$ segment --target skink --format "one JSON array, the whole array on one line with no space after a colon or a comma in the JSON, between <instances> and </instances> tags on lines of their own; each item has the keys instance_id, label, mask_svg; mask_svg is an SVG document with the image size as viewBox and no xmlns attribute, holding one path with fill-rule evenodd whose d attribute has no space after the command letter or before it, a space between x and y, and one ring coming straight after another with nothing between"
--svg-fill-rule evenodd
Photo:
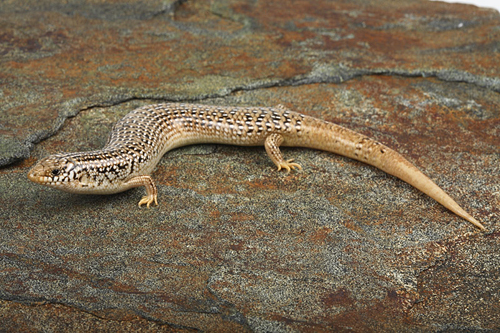
<instances>
[{"instance_id":1,"label":"skink","mask_svg":"<svg viewBox=\"0 0 500 333\"><path fill-rule=\"evenodd\" d=\"M384 145L361 134L338 125L291 111L282 106L274 107L240 107L218 106L172 103L145 106L132 111L116 123L105 146L100 150L95 151L57 154L42 159L30 170L28 177L31 181L69 192L88 194L111 194L127 190L134 187L145 186L147 194L139 202L139 206L157 204L157 189L150 175L160 159L165 153L177 147L199 143L215 143L248 146L264 146L267 153L279 170L301 169L300 164L284 159L279 146L304 147L328 151L367 163L401 179L431 197L457 215L470 222L482 230L486 230L483 225L463 209L445 192L411 163L398 153Z\"/></svg>"}]
</instances>

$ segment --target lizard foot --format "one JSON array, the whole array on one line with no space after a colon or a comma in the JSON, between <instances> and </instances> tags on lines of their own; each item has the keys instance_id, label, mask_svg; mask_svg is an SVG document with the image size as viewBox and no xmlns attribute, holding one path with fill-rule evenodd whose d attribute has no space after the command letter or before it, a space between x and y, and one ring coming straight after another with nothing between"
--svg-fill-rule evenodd
<instances>
[{"instance_id":1,"label":"lizard foot","mask_svg":"<svg viewBox=\"0 0 500 333\"><path fill-rule=\"evenodd\" d=\"M283 169L287 171L288 174L291 170L293 170L297 169L298 170L302 170L302 168L299 164L295 163L290 163L294 160L292 159L289 160L285 161L279 163L278 167L278 171L282 170Z\"/></svg>"},{"instance_id":2,"label":"lizard foot","mask_svg":"<svg viewBox=\"0 0 500 333\"><path fill-rule=\"evenodd\" d=\"M157 200L157 196L155 195L146 195L148 196L144 196L139 202L138 205L140 208L142 204L146 204L146 205L149 209L150 204L155 203L155 205L158 205Z\"/></svg>"}]
</instances>

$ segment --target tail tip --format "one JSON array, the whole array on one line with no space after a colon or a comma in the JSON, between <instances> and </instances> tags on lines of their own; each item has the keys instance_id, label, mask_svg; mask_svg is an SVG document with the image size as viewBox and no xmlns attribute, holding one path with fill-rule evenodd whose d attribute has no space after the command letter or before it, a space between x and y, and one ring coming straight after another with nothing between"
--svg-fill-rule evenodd
<instances>
[{"instance_id":1,"label":"tail tip","mask_svg":"<svg viewBox=\"0 0 500 333\"><path fill-rule=\"evenodd\" d=\"M467 216L469 217L467 218L466 219L477 227L482 231L486 231L486 228L477 220L471 216Z\"/></svg>"}]
</instances>

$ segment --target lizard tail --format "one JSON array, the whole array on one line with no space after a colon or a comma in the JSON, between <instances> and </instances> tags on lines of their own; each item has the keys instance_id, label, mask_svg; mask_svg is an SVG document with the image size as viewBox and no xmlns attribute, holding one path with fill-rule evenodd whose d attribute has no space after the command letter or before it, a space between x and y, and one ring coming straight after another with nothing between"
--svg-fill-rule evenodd
<instances>
[{"instance_id":1,"label":"lizard tail","mask_svg":"<svg viewBox=\"0 0 500 333\"><path fill-rule=\"evenodd\" d=\"M299 138L300 142L289 144L293 146L299 146L328 151L341 155L372 165L385 172L399 178L426 194L457 215L463 218L476 226L482 230L486 230L484 226L456 203L452 198L430 179L411 163L398 153L390 148L376 141L361 134L338 125L313 118L307 117L303 120L302 134Z\"/></svg>"}]
</instances>

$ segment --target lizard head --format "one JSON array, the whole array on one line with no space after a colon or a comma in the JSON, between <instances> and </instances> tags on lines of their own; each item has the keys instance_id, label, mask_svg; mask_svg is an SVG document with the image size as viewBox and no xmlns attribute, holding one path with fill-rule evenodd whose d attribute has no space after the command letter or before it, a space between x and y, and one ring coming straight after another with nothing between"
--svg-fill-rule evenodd
<instances>
[{"instance_id":1,"label":"lizard head","mask_svg":"<svg viewBox=\"0 0 500 333\"><path fill-rule=\"evenodd\" d=\"M28 172L28 179L36 183L47 186L70 192L74 192L75 187L75 183L79 182L79 177L77 165L70 156L63 154L55 154L57 155L52 155L41 160Z\"/></svg>"},{"instance_id":2,"label":"lizard head","mask_svg":"<svg viewBox=\"0 0 500 333\"><path fill-rule=\"evenodd\" d=\"M127 179L130 171L125 160L115 164L102 160L109 160L109 156L103 157L102 153L90 152L77 153L71 153L57 154L41 159L28 173L28 179L36 183L58 189L67 192L85 194L110 194L120 192L135 186L131 185L123 186L124 181Z\"/></svg>"}]
</instances>

